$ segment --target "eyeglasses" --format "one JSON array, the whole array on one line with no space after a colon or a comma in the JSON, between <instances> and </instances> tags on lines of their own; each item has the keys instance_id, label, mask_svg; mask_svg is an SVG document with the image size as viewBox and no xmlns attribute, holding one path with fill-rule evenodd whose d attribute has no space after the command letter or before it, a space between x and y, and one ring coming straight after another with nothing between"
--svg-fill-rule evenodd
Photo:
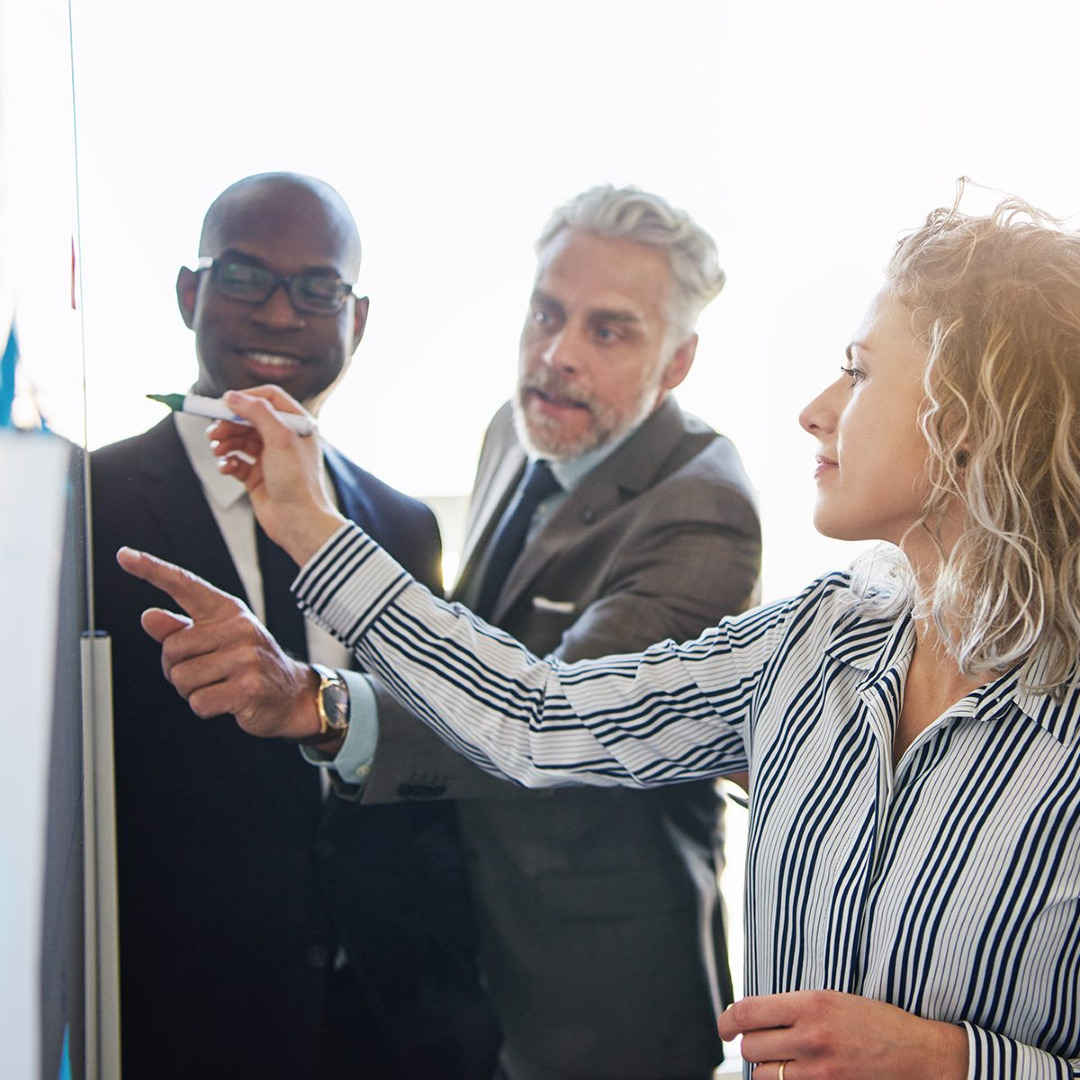
<instances>
[{"instance_id":1,"label":"eyeglasses","mask_svg":"<svg viewBox=\"0 0 1080 1080\"><path fill-rule=\"evenodd\" d=\"M280 285L284 285L292 305L298 312L313 315L333 315L341 310L348 296L352 294L354 285L343 281L331 270L313 270L291 275L278 274L262 266L235 258L218 260L202 256L197 263L197 271L209 270L211 283L218 293L230 299L254 305L266 303Z\"/></svg>"}]
</instances>

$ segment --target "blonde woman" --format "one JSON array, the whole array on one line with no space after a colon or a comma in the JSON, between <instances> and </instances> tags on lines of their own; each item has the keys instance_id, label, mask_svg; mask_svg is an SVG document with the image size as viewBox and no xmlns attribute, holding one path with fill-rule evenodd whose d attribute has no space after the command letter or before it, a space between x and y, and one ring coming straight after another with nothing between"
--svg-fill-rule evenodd
<instances>
[{"instance_id":1,"label":"blonde woman","mask_svg":"<svg viewBox=\"0 0 1080 1080\"><path fill-rule=\"evenodd\" d=\"M748 996L720 1016L723 1037L741 1036L747 1074L755 1079L1061 1077L1080 1074L1080 477L1080 239L1022 203L1008 200L987 218L940 210L901 242L834 381L802 412L801 423L815 441L816 528L835 538L885 540L893 554L860 572L824 575L795 597L722 622L691 643L660 642L643 654L567 665L536 658L462 609L436 601L335 510L320 488L311 448L276 420L270 407L297 409L278 389L230 396L230 405L255 428L219 427L224 469L245 480L263 527L304 567L293 588L301 605L347 644L443 736L479 763L530 786L576 783L649 785L750 769L751 806L746 895ZM256 693L234 642L262 640L235 602L164 563L126 551L123 565L168 590L195 622L154 610L143 623L162 644L166 672L199 713L233 712L252 733L300 738L317 730L314 706ZM258 457L253 466L228 455L239 448Z\"/></svg>"}]
</instances>

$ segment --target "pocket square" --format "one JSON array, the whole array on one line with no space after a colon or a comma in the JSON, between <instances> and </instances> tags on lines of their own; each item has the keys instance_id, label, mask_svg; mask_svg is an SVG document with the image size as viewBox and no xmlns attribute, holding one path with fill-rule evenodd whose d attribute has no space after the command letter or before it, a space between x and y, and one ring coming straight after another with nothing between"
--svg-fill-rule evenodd
<instances>
[{"instance_id":1,"label":"pocket square","mask_svg":"<svg viewBox=\"0 0 1080 1080\"><path fill-rule=\"evenodd\" d=\"M538 610L559 614L573 614L576 610L576 606L574 602L553 600L542 596L535 596L532 601L533 607Z\"/></svg>"}]
</instances>

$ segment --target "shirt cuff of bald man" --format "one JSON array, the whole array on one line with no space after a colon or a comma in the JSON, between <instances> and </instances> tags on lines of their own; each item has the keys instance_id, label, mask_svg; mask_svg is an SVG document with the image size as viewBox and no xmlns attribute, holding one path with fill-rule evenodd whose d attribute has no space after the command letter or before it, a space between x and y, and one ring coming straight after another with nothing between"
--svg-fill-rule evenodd
<instances>
[{"instance_id":1,"label":"shirt cuff of bald man","mask_svg":"<svg viewBox=\"0 0 1080 1080\"><path fill-rule=\"evenodd\" d=\"M334 755L323 754L316 747L302 746L300 751L308 762L319 767L332 768L345 783L356 786L364 785L370 772L378 737L378 714L376 698L369 678L358 672L339 671L349 690L349 725L343 742Z\"/></svg>"}]
</instances>

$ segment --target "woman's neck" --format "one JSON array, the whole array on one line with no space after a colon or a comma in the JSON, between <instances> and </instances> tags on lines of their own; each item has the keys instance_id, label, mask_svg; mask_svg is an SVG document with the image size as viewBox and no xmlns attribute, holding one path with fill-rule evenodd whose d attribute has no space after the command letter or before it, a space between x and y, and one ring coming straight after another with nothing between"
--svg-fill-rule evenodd
<instances>
[{"instance_id":1,"label":"woman's neck","mask_svg":"<svg viewBox=\"0 0 1080 1080\"><path fill-rule=\"evenodd\" d=\"M916 643L905 683L903 705L893 741L893 760L895 765L917 736L957 702L979 686L989 681L994 675L973 676L963 673L956 655L931 613L933 596L940 571L940 557L936 551L932 557L916 561L906 551L915 581L915 611L914 622Z\"/></svg>"}]
</instances>

